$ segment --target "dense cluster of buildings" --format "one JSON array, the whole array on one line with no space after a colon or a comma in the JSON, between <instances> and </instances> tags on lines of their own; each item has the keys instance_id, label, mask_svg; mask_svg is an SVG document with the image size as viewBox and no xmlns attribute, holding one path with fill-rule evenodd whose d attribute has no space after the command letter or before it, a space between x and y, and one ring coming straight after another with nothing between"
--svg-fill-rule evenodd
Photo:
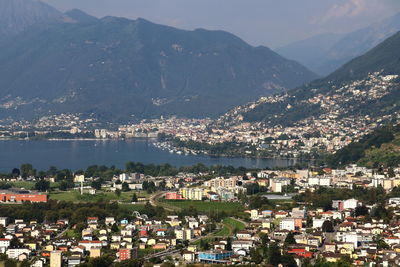
<instances>
[{"instance_id":1,"label":"dense cluster of buildings","mask_svg":"<svg viewBox=\"0 0 400 267\"><path fill-rule=\"evenodd\" d=\"M206 181L204 181L202 186L188 187L190 183L183 185L183 187L179 188L179 192L169 192L165 194L165 199L170 200L199 200L222 201L233 201L238 200L236 196L240 193L246 193L246 189L243 185L242 177L233 176L229 178L225 179L221 177L216 178Z\"/></svg>"},{"instance_id":2,"label":"dense cluster of buildings","mask_svg":"<svg viewBox=\"0 0 400 267\"><path fill-rule=\"evenodd\" d=\"M0 217L0 226L4 227L4 237L0 238L0 252L5 254L11 259L22 260L30 260L35 267L50 266L58 267L65 266L76 266L89 257L93 258L102 256L102 250L108 248L115 252L116 260L121 261L137 258L140 251L147 251L153 253L163 251L168 251L184 241L198 239L207 230L208 216L200 215L196 217L187 217L180 219L176 216L169 216L164 220L149 220L145 214L136 213L136 219L130 221L126 219L118 221L113 217L106 217L102 219L95 217L87 217L86 228L71 236L68 231L76 232L74 225L70 225L68 220L60 220L54 223L44 223L40 224L36 221L26 221L19 219L11 221L6 217ZM19 246L12 245L18 241Z\"/></svg>"},{"instance_id":3,"label":"dense cluster of buildings","mask_svg":"<svg viewBox=\"0 0 400 267\"><path fill-rule=\"evenodd\" d=\"M22 260L29 259L35 267L48 266L76 266L89 257L100 257L105 250L113 252L117 262L139 257L145 258L170 256L181 263L249 263L253 261L251 250L261 246L264 234L268 237L269 242L285 248L281 253L291 255L299 265L306 259L315 260L321 256L329 262L336 262L345 258L360 267L377 262L383 266L395 266L400 264L400 228L397 220L367 219L365 213L359 214L360 207L369 214L379 205L377 203L369 205L355 198L333 200L329 211L322 207L307 208L305 203L299 203L295 206L287 209L275 205L268 209L262 208L249 208L248 203L244 204L245 214L239 218L228 218L243 227L219 235L218 231L224 227L225 222L218 222L203 213L184 217L170 211L163 219L149 218L145 212L134 212L131 219L117 219L113 217L87 217L84 227L77 229L76 225L71 225L68 219L51 222L26 221L21 219L9 219L2 214L0 221L3 231L0 240L0 252L13 259ZM161 183L168 192L160 194L169 200L184 200L216 202L225 201L230 202L241 201L240 195L252 194L251 190L256 185L265 189L265 197L270 197L269 191L278 194L288 191L297 192L313 191L320 187L340 188L364 187L381 187L388 192L400 184L400 168L393 169L390 173L386 169L379 172L355 165L350 165L344 169L293 170L260 170L254 178L250 172L244 176L219 177L204 179L191 174L180 174L175 177L147 177L139 173L123 173L114 177L111 182L102 186L114 190L128 186L132 190L142 190L144 183L152 182L159 187ZM47 196L21 190L8 190L1 193L5 202L20 202L27 201L38 202L47 201ZM384 209L390 209L395 219L400 215L400 198L393 197L382 203ZM78 184L86 181L84 176L78 175L74 179ZM201 239L207 240L207 247L202 246ZM289 234L293 240L287 244Z\"/></svg>"},{"instance_id":4,"label":"dense cluster of buildings","mask_svg":"<svg viewBox=\"0 0 400 267\"><path fill-rule=\"evenodd\" d=\"M267 103L284 102L289 95L276 95L263 98L253 103L235 108L217 120L203 119L193 119L165 118L150 120L145 120L133 125L120 127L119 133L132 137L137 136L146 137L155 136L160 133L172 136L182 141L193 141L210 145L220 144L226 142L240 143L249 146L241 154L252 156L301 157L323 150L329 152L336 151L373 130L384 122L391 118L398 118L398 114L392 114L379 117L362 116L350 111L347 103L361 103L375 99L382 98L390 92L392 83L397 77L396 75L383 76L379 73L374 73L369 75L367 79L353 82L334 89L327 95L321 94L305 100L305 104L311 103L320 105L322 110L319 116L306 118L297 122L292 127L284 127L280 125L271 125L265 122L250 123L243 120L243 115L263 104ZM205 150L198 150L187 147L176 147L172 142L162 142L155 145L160 148L179 153L210 153ZM293 108L288 105L287 110Z\"/></svg>"}]
</instances>

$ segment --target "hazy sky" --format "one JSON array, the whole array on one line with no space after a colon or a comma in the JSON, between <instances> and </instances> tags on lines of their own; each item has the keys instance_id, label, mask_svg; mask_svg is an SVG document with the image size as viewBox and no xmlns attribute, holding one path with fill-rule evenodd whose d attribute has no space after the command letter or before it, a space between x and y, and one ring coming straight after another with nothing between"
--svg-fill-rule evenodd
<instances>
[{"instance_id":1,"label":"hazy sky","mask_svg":"<svg viewBox=\"0 0 400 267\"><path fill-rule=\"evenodd\" d=\"M63 11L74 8L78 8L94 16L103 17L108 15L125 17L134 19L141 17L157 23L164 24L184 29L192 29L199 28L225 30L235 34L254 45L264 45L274 48L298 40L322 33L345 33L363 27L390 16L400 11L400 0L42 0Z\"/></svg>"}]
</instances>

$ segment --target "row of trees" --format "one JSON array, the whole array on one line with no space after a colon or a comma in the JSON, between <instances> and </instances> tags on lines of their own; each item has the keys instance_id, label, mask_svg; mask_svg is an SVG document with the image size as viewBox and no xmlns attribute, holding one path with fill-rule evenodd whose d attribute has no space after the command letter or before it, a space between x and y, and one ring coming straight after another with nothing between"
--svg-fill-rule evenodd
<instances>
[{"instance_id":1,"label":"row of trees","mask_svg":"<svg viewBox=\"0 0 400 267\"><path fill-rule=\"evenodd\" d=\"M200 163L190 166L183 166L179 168L173 166L169 164L162 164L158 165L154 164L145 164L138 162L127 162L125 165L125 170L120 169L115 166L108 167L103 165L92 165L87 167L86 170L78 170L74 172L69 169L62 169L60 170L53 166L52 166L46 171L37 171L30 163L23 164L18 168L14 168L9 174L0 174L4 177L15 178L21 176L25 179L29 177L43 178L48 177L54 177L56 181L72 180L74 175L84 175L87 177L95 177L103 179L104 181L111 180L113 176L118 175L124 172L131 173L139 173L151 176L172 176L176 175L180 172L192 173L196 174L207 173L214 175L244 175L248 172L255 171L253 170L242 167L224 166L219 165L209 166Z\"/></svg>"},{"instance_id":2,"label":"row of trees","mask_svg":"<svg viewBox=\"0 0 400 267\"><path fill-rule=\"evenodd\" d=\"M62 201L50 200L45 203L34 203L26 202L18 206L18 209L11 205L0 205L0 214L6 214L12 222L15 219L23 219L27 221L36 220L40 223L46 220L51 221L56 221L59 219L69 218L72 224L81 223L86 223L86 219L91 216L103 219L109 216L114 217L118 220L125 218L129 219L133 219L131 211L121 206L114 202L112 203L103 202L83 203L77 203ZM165 210L161 207L154 207L149 204L147 204L145 208L139 212L145 212L150 217L161 217L165 215Z\"/></svg>"},{"instance_id":3,"label":"row of trees","mask_svg":"<svg viewBox=\"0 0 400 267\"><path fill-rule=\"evenodd\" d=\"M385 201L392 197L400 197L400 188L396 187L389 193L386 193L384 189L380 186L376 188L370 188L354 187L352 190L348 189L337 189L320 187L316 191L312 192L308 190L305 192L294 196L293 199L298 202L303 202L310 206L317 207L322 207L326 210L332 210L332 200L341 200L354 198L365 204L370 205L376 204L371 211L365 206L360 206L355 209L354 216L366 216L367 221L371 218L378 219L382 219L388 221L392 218L392 211L387 209L385 206Z\"/></svg>"}]
</instances>

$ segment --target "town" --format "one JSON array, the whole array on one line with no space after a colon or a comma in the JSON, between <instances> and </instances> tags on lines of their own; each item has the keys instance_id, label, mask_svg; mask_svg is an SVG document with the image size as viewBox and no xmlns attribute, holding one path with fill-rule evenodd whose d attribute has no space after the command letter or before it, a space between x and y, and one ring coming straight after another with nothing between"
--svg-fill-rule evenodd
<instances>
[{"instance_id":1,"label":"town","mask_svg":"<svg viewBox=\"0 0 400 267\"><path fill-rule=\"evenodd\" d=\"M86 171L74 173L53 168L46 172L37 172L28 163L1 178L0 207L0 257L8 264L21 263L25 266L100 266L100 261L107 265L124 266L181 266L200 263L245 265L265 263L274 266L324 266L328 263L332 266L396 266L400 264L400 234L398 223L400 212L400 168L387 168L371 169L353 164L342 169L316 168L289 170L247 170L243 168L225 168L218 173L216 169L202 165L176 169L169 165L153 166L129 162L124 171L100 166L90 166Z\"/></svg>"},{"instance_id":2,"label":"town","mask_svg":"<svg viewBox=\"0 0 400 267\"><path fill-rule=\"evenodd\" d=\"M320 94L304 102L319 103L323 111L318 117L311 117L297 122L293 125L285 127L280 124L270 124L266 122L248 122L243 119L244 115L264 103L283 102L288 95L277 95L261 98L259 101L235 108L217 119L190 119L171 117L142 120L132 124L120 125L106 124L111 128L97 128L105 125L93 118L82 118L78 115L71 115L63 114L58 116L44 117L33 123L25 122L4 122L0 126L0 138L6 139L13 138L19 138L72 139L76 138L91 139L112 139L151 138L155 147L174 153L190 155L205 154L216 156L267 158L285 158L305 160L319 158L321 154L334 153L352 142L356 141L377 128L398 120L399 114L395 113L388 115L371 117L356 114L347 103L362 102L373 99L380 99L389 93L396 86L392 81L397 79L397 75L382 75L378 73L369 74L368 79L353 82L332 90L328 96Z\"/></svg>"}]
</instances>

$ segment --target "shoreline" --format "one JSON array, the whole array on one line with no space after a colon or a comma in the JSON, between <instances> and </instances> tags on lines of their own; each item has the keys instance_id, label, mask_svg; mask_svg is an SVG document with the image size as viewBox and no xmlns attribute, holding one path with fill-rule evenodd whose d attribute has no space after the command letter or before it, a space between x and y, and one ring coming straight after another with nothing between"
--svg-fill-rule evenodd
<instances>
[{"instance_id":1,"label":"shoreline","mask_svg":"<svg viewBox=\"0 0 400 267\"><path fill-rule=\"evenodd\" d=\"M29 139L23 138L0 138L0 141L122 141L139 139L140 140L149 140L158 139L156 138L136 137L134 138L31 138L33 139L27 138Z\"/></svg>"},{"instance_id":2,"label":"shoreline","mask_svg":"<svg viewBox=\"0 0 400 267\"><path fill-rule=\"evenodd\" d=\"M16 138L0 138L0 141L46 141L50 142L61 141L100 141L98 142L107 141L125 141L140 140L144 141L157 140L157 138L138 137L136 138L108 138L104 139L92 138L43 138L34 139ZM309 162L314 160L312 159L291 158L275 156L267 157L261 157L246 155L237 155L217 154L219 155L214 154L210 154L199 152L197 150L197 154L190 154L190 156L200 156L219 159L217 158L241 159L247 159L258 160L256 159L265 160L278 160L295 161L294 165L298 162ZM153 146L162 151L168 151L166 150L155 146ZM186 156L188 155L182 154L178 154L179 156ZM178 153L174 153L172 154L176 154Z\"/></svg>"}]
</instances>

